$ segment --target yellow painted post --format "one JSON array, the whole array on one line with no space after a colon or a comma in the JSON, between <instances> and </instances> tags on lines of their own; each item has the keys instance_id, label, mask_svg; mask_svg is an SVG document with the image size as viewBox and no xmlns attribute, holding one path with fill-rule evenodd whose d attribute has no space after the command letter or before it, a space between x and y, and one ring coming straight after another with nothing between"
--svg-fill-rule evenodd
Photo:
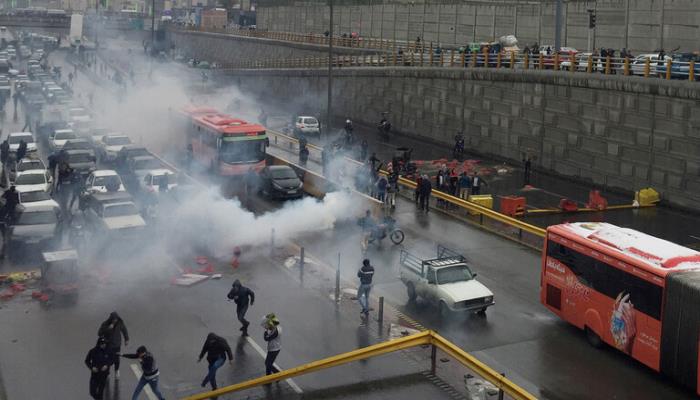
<instances>
[{"instance_id":1,"label":"yellow painted post","mask_svg":"<svg viewBox=\"0 0 700 400\"><path fill-rule=\"evenodd\" d=\"M524 56L524 69L529 69L529 55L527 52Z\"/></svg>"},{"instance_id":2,"label":"yellow painted post","mask_svg":"<svg viewBox=\"0 0 700 400\"><path fill-rule=\"evenodd\" d=\"M672 79L671 78L672 59L668 59L666 65L666 75L665 79L668 80Z\"/></svg>"},{"instance_id":3,"label":"yellow painted post","mask_svg":"<svg viewBox=\"0 0 700 400\"><path fill-rule=\"evenodd\" d=\"M497 64L496 68L500 69L501 68L501 64L502 54L500 51L497 55Z\"/></svg>"},{"instance_id":4,"label":"yellow painted post","mask_svg":"<svg viewBox=\"0 0 700 400\"><path fill-rule=\"evenodd\" d=\"M611 68L611 58L610 56L606 56L605 67L605 74L608 75L610 74Z\"/></svg>"},{"instance_id":5,"label":"yellow painted post","mask_svg":"<svg viewBox=\"0 0 700 400\"><path fill-rule=\"evenodd\" d=\"M695 79L695 75L694 71L695 61L693 60L691 60L689 66L689 79L690 81L694 81Z\"/></svg>"},{"instance_id":6,"label":"yellow painted post","mask_svg":"<svg viewBox=\"0 0 700 400\"><path fill-rule=\"evenodd\" d=\"M510 53L510 68L513 69L515 68L515 53L516 52L512 51Z\"/></svg>"},{"instance_id":7,"label":"yellow painted post","mask_svg":"<svg viewBox=\"0 0 700 400\"><path fill-rule=\"evenodd\" d=\"M489 54L488 49L485 48L484 51L484 62L483 67L488 68L489 66Z\"/></svg>"},{"instance_id":8,"label":"yellow painted post","mask_svg":"<svg viewBox=\"0 0 700 400\"><path fill-rule=\"evenodd\" d=\"M430 44L429 62L429 63L432 67L433 63L433 54L434 54L432 42Z\"/></svg>"},{"instance_id":9,"label":"yellow painted post","mask_svg":"<svg viewBox=\"0 0 700 400\"><path fill-rule=\"evenodd\" d=\"M477 54L478 54L476 50L471 53L471 65L474 69L476 67L477 63Z\"/></svg>"},{"instance_id":10,"label":"yellow painted post","mask_svg":"<svg viewBox=\"0 0 700 400\"><path fill-rule=\"evenodd\" d=\"M587 67L587 71L588 73L592 73L593 67L593 57L594 56L590 55L588 57Z\"/></svg>"},{"instance_id":11,"label":"yellow painted post","mask_svg":"<svg viewBox=\"0 0 700 400\"><path fill-rule=\"evenodd\" d=\"M454 67L454 58L455 58L454 56L455 50L453 49L451 50L450 59L450 67Z\"/></svg>"},{"instance_id":12,"label":"yellow painted post","mask_svg":"<svg viewBox=\"0 0 700 400\"><path fill-rule=\"evenodd\" d=\"M464 49L461 54L461 59L460 63L462 68L464 68L466 64L466 55L467 51L468 50Z\"/></svg>"},{"instance_id":13,"label":"yellow painted post","mask_svg":"<svg viewBox=\"0 0 700 400\"><path fill-rule=\"evenodd\" d=\"M539 59L539 70L544 69L544 55L541 53L540 52Z\"/></svg>"},{"instance_id":14,"label":"yellow painted post","mask_svg":"<svg viewBox=\"0 0 700 400\"><path fill-rule=\"evenodd\" d=\"M628 76L630 71L629 58L627 57L625 57L624 62L624 75L627 76Z\"/></svg>"},{"instance_id":15,"label":"yellow painted post","mask_svg":"<svg viewBox=\"0 0 700 400\"><path fill-rule=\"evenodd\" d=\"M647 57L645 61L644 72L644 77L649 77L650 71L650 58Z\"/></svg>"},{"instance_id":16,"label":"yellow painted post","mask_svg":"<svg viewBox=\"0 0 700 400\"><path fill-rule=\"evenodd\" d=\"M444 66L444 53L441 51L439 58L439 65L440 67Z\"/></svg>"},{"instance_id":17,"label":"yellow painted post","mask_svg":"<svg viewBox=\"0 0 700 400\"><path fill-rule=\"evenodd\" d=\"M575 72L577 67L578 61L575 55L571 53L570 58L570 72L574 73Z\"/></svg>"},{"instance_id":18,"label":"yellow painted post","mask_svg":"<svg viewBox=\"0 0 700 400\"><path fill-rule=\"evenodd\" d=\"M420 66L423 66L424 64L424 49L425 48L421 47L420 52Z\"/></svg>"},{"instance_id":19,"label":"yellow painted post","mask_svg":"<svg viewBox=\"0 0 700 400\"><path fill-rule=\"evenodd\" d=\"M556 54L555 52L554 63L554 70L559 70L560 58L560 56L558 52Z\"/></svg>"}]
</instances>

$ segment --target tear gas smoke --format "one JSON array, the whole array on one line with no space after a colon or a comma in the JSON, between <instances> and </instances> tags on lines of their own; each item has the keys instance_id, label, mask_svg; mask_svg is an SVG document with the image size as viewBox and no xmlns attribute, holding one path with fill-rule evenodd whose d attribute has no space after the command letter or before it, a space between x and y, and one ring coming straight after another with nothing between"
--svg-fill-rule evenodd
<instances>
[{"instance_id":1,"label":"tear gas smoke","mask_svg":"<svg viewBox=\"0 0 700 400\"><path fill-rule=\"evenodd\" d=\"M331 229L339 222L354 217L364 210L359 209L360 205L344 192L331 192L322 200L308 197L297 201L289 202L281 209L257 216L244 208L238 199L225 199L215 187L199 192L177 207L165 223L164 231L169 232L167 239L169 248L181 248L185 247L206 249L213 255L220 257L229 257L234 246L261 246L269 244L271 232L274 228L276 241L283 241L304 233Z\"/></svg>"}]
</instances>

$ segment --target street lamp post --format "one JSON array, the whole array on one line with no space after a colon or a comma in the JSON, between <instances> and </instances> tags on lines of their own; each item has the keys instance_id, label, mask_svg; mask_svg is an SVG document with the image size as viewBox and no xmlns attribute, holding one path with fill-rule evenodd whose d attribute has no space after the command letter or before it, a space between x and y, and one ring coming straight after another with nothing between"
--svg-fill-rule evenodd
<instances>
[{"instance_id":1,"label":"street lamp post","mask_svg":"<svg viewBox=\"0 0 700 400\"><path fill-rule=\"evenodd\" d=\"M152 8L151 12L152 16L151 37L151 46L152 50L155 43L155 0L152 0Z\"/></svg>"},{"instance_id":2,"label":"street lamp post","mask_svg":"<svg viewBox=\"0 0 700 400\"><path fill-rule=\"evenodd\" d=\"M332 74L333 52L333 0L329 0L329 35L328 58L328 83L327 106L326 129L326 138L330 132L331 121L332 117Z\"/></svg>"}]
</instances>

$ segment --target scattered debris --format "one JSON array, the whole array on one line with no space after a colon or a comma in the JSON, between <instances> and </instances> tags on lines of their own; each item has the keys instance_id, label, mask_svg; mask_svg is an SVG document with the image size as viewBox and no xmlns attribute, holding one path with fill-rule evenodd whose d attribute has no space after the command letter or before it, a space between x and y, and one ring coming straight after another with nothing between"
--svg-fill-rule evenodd
<instances>
[{"instance_id":1,"label":"scattered debris","mask_svg":"<svg viewBox=\"0 0 700 400\"><path fill-rule=\"evenodd\" d=\"M186 273L178 277L173 278L171 282L173 285L180 286L184 286L188 287L204 281L211 277L207 275L194 274Z\"/></svg>"}]
</instances>

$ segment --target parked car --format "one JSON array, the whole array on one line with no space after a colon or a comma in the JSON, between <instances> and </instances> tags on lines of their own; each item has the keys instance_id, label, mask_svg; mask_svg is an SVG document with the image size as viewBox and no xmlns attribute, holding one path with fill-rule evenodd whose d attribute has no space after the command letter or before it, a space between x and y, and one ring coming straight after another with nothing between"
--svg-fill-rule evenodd
<instances>
[{"instance_id":1,"label":"parked car","mask_svg":"<svg viewBox=\"0 0 700 400\"><path fill-rule=\"evenodd\" d=\"M48 192L50 191L52 180L47 170L43 169L39 169L35 170L28 170L17 173L14 184L17 191L21 192L41 190Z\"/></svg>"},{"instance_id":2,"label":"parked car","mask_svg":"<svg viewBox=\"0 0 700 400\"><path fill-rule=\"evenodd\" d=\"M125 192L126 190L120 177L116 171L112 170L95 170L90 173L86 179L85 184L85 191L89 193Z\"/></svg>"},{"instance_id":3,"label":"parked car","mask_svg":"<svg viewBox=\"0 0 700 400\"><path fill-rule=\"evenodd\" d=\"M29 253L30 248L38 247L39 251L44 250L53 246L56 240L60 217L60 209L52 206L46 206L26 204L17 207L14 221L9 228L9 233L7 242L8 256L14 258Z\"/></svg>"},{"instance_id":4,"label":"parked car","mask_svg":"<svg viewBox=\"0 0 700 400\"><path fill-rule=\"evenodd\" d=\"M72 129L59 129L52 132L49 136L49 148L54 152L60 151L66 143L67 141L78 138Z\"/></svg>"},{"instance_id":5,"label":"parked car","mask_svg":"<svg viewBox=\"0 0 700 400\"><path fill-rule=\"evenodd\" d=\"M298 198L302 197L304 193L303 188L303 184L295 172L291 167L284 165L277 165L273 166L267 166L260 171L260 184L259 191L264 195L273 198Z\"/></svg>"},{"instance_id":6,"label":"parked car","mask_svg":"<svg viewBox=\"0 0 700 400\"><path fill-rule=\"evenodd\" d=\"M692 53L677 53L672 55L671 72L671 79L689 79L690 65L691 60L695 62L694 69L694 74L697 76L700 72L700 55ZM667 69L667 62L659 64L657 62L656 71L659 77L665 78Z\"/></svg>"},{"instance_id":7,"label":"parked car","mask_svg":"<svg viewBox=\"0 0 700 400\"><path fill-rule=\"evenodd\" d=\"M117 154L115 161L118 170L126 170L129 166L129 162L132 158L137 157L152 156L150 152L144 147L139 145L132 144L128 145L123 145Z\"/></svg>"},{"instance_id":8,"label":"parked car","mask_svg":"<svg viewBox=\"0 0 700 400\"><path fill-rule=\"evenodd\" d=\"M88 139L82 138L74 138L76 139L71 139L66 142L62 148L64 150L81 150L88 151L94 158L95 154L95 151L92 145Z\"/></svg>"},{"instance_id":9,"label":"parked car","mask_svg":"<svg viewBox=\"0 0 700 400\"><path fill-rule=\"evenodd\" d=\"M18 192L20 204L26 205L37 206L45 206L59 208L59 204L54 200L51 197L47 191L41 190L31 190L29 191L22 191Z\"/></svg>"},{"instance_id":10,"label":"parked car","mask_svg":"<svg viewBox=\"0 0 700 400\"><path fill-rule=\"evenodd\" d=\"M295 137L299 137L301 134L308 136L309 135L315 135L320 136L320 126L319 122L315 117L307 116L300 116L296 118L293 132Z\"/></svg>"},{"instance_id":11,"label":"parked car","mask_svg":"<svg viewBox=\"0 0 700 400\"><path fill-rule=\"evenodd\" d=\"M495 304L493 293L485 286L476 280L476 274L471 269L465 257L442 246L438 246L437 257L432 259L421 259L402 249L400 256L400 278L406 286L409 300L414 301L419 298L437 305L441 316L448 316L450 312L468 312L477 311L484 315L487 308Z\"/></svg>"},{"instance_id":12,"label":"parked car","mask_svg":"<svg viewBox=\"0 0 700 400\"><path fill-rule=\"evenodd\" d=\"M96 168L96 159L92 151L82 150L67 150L66 152L68 164L70 165L70 167L78 171L82 175L86 175Z\"/></svg>"},{"instance_id":13,"label":"parked car","mask_svg":"<svg viewBox=\"0 0 700 400\"><path fill-rule=\"evenodd\" d=\"M41 159L30 158L26 158L26 157L18 161L11 163L8 173L8 177L11 183L14 183L17 173L24 172L30 170L46 170L46 166Z\"/></svg>"},{"instance_id":14,"label":"parked car","mask_svg":"<svg viewBox=\"0 0 700 400\"><path fill-rule=\"evenodd\" d=\"M101 161L106 162L112 162L116 161L118 154L124 146L132 144L129 137L124 135L107 135L101 136L101 140L97 144L97 150Z\"/></svg>"},{"instance_id":15,"label":"parked car","mask_svg":"<svg viewBox=\"0 0 700 400\"><path fill-rule=\"evenodd\" d=\"M17 132L15 133L10 133L7 139L9 144L11 153L16 153L19 147L20 141L24 141L27 145L27 153L37 152L37 148L34 136L31 132Z\"/></svg>"},{"instance_id":16,"label":"parked car","mask_svg":"<svg viewBox=\"0 0 700 400\"><path fill-rule=\"evenodd\" d=\"M159 193L160 191L161 185L167 186L167 190L170 191L178 187L177 176L172 170L161 168L148 171L141 181L143 190L152 193Z\"/></svg>"}]
</instances>

